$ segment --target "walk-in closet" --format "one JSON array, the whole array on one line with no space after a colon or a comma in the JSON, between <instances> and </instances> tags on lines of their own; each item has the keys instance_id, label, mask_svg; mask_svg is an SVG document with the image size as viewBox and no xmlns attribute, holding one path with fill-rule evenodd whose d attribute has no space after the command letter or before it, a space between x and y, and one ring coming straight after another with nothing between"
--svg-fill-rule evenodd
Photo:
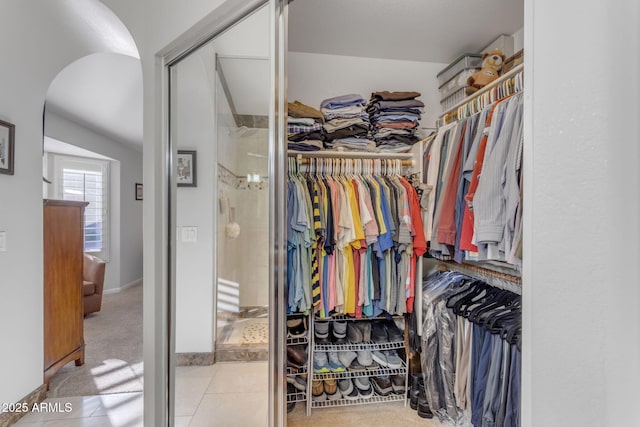
<instances>
[{"instance_id":1,"label":"walk-in closet","mask_svg":"<svg viewBox=\"0 0 640 427\"><path fill-rule=\"evenodd\" d=\"M491 1L480 4L458 4L435 2L354 2L295 0L288 5L287 102L287 272L284 287L286 314L286 381L287 422L289 426L328 425L400 425L520 426L521 326L523 91L523 3ZM479 80L485 52L495 56L500 68L495 77L475 88L469 76Z\"/></svg>"}]
</instances>

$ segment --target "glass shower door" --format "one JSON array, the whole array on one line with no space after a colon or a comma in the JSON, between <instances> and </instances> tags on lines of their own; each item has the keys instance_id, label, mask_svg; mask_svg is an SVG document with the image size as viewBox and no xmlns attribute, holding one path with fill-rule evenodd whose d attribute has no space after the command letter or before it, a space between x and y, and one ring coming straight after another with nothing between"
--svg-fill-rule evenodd
<instances>
[{"instance_id":1,"label":"glass shower door","mask_svg":"<svg viewBox=\"0 0 640 427\"><path fill-rule=\"evenodd\" d=\"M267 58L220 55L216 58L216 90L218 146L218 168L217 273L216 338L215 353L216 361L240 362L245 361L268 361L269 318L269 248L268 244L269 230L268 166L269 142L268 116L269 106L269 62Z\"/></svg>"},{"instance_id":2,"label":"glass shower door","mask_svg":"<svg viewBox=\"0 0 640 427\"><path fill-rule=\"evenodd\" d=\"M269 408L274 398L269 386L269 359L271 262L270 223L273 219L269 173L273 142L273 102L271 46L271 8L266 4L169 66L170 94L170 138L176 183L175 302L175 421L191 425L225 425L268 426L271 418Z\"/></svg>"}]
</instances>

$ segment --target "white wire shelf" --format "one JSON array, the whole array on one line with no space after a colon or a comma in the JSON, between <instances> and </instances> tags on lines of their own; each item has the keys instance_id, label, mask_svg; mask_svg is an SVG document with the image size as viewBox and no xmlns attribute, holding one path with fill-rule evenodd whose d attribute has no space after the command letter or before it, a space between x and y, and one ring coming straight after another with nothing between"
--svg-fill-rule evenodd
<instances>
[{"instance_id":1,"label":"white wire shelf","mask_svg":"<svg viewBox=\"0 0 640 427\"><path fill-rule=\"evenodd\" d=\"M370 370L358 371L348 370L344 372L333 373L313 373L313 380L339 379L343 379L387 375L406 375L407 371L404 361L401 368L386 368L382 367Z\"/></svg>"},{"instance_id":2,"label":"white wire shelf","mask_svg":"<svg viewBox=\"0 0 640 427\"><path fill-rule=\"evenodd\" d=\"M288 393L287 396L287 403L301 402L306 401L306 393L302 391L298 391L300 392L292 393Z\"/></svg>"},{"instance_id":3,"label":"white wire shelf","mask_svg":"<svg viewBox=\"0 0 640 427\"><path fill-rule=\"evenodd\" d=\"M314 319L315 322L332 321L380 321L389 320L389 318L384 316L374 317L364 317L358 318L345 315L333 315L333 316L321 318L316 316ZM394 315L390 318L397 319L403 319L405 315Z\"/></svg>"},{"instance_id":4,"label":"white wire shelf","mask_svg":"<svg viewBox=\"0 0 640 427\"><path fill-rule=\"evenodd\" d=\"M302 337L287 337L287 345L307 344L308 344L308 337L307 339L308 330L306 335Z\"/></svg>"},{"instance_id":5,"label":"white wire shelf","mask_svg":"<svg viewBox=\"0 0 640 427\"><path fill-rule=\"evenodd\" d=\"M287 366L286 369L286 375L294 375L305 374L308 372L307 367L308 366L303 366L298 369L293 368L289 366Z\"/></svg>"},{"instance_id":6,"label":"white wire shelf","mask_svg":"<svg viewBox=\"0 0 640 427\"><path fill-rule=\"evenodd\" d=\"M392 393L386 396L381 396L374 393L374 395L368 398L359 398L354 400L344 399L333 400L317 401L312 400L311 405L312 408L320 408L333 407L368 404L388 402L405 401L406 406L405 395L407 393L397 394Z\"/></svg>"},{"instance_id":7,"label":"white wire shelf","mask_svg":"<svg viewBox=\"0 0 640 427\"><path fill-rule=\"evenodd\" d=\"M351 351L374 350L383 350L398 349L406 347L404 341L384 343L378 343L371 341L355 344L351 343L343 344L322 344L314 343L314 351L321 351L325 352L330 351Z\"/></svg>"}]
</instances>

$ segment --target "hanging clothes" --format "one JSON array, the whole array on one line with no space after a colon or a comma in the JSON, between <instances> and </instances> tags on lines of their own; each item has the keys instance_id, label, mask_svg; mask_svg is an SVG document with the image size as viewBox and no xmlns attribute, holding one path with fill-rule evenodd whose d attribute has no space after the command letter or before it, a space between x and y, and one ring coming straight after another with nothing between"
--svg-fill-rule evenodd
<instances>
[{"instance_id":1,"label":"hanging clothes","mask_svg":"<svg viewBox=\"0 0 640 427\"><path fill-rule=\"evenodd\" d=\"M510 263L518 269L521 264L519 247L522 236L521 218L522 212L522 191L521 178L523 134L523 100L521 92L488 105L478 114L440 128L432 143L428 146L426 184L432 189L429 199L426 224L430 255L441 260L472 261L496 260Z\"/></svg>"},{"instance_id":2,"label":"hanging clothes","mask_svg":"<svg viewBox=\"0 0 640 427\"><path fill-rule=\"evenodd\" d=\"M423 284L423 315L421 365L425 380L425 392L431 411L442 421L464 426L519 427L520 404L521 334L521 297L515 293L490 286L481 281L457 272L439 272L430 276Z\"/></svg>"},{"instance_id":3,"label":"hanging clothes","mask_svg":"<svg viewBox=\"0 0 640 427\"><path fill-rule=\"evenodd\" d=\"M399 174L399 161L386 161L386 168L383 174L380 160L360 160L357 169L351 161L311 159L311 165L306 174L299 173L295 163L290 165L287 193L288 208L287 213L287 303L289 312L305 312L313 307L320 317L327 317L333 314L344 314L356 317L373 317L385 312L394 315L412 312L416 284L417 260L427 250L419 198L415 188ZM368 163L370 171L363 171L362 162Z\"/></svg>"}]
</instances>

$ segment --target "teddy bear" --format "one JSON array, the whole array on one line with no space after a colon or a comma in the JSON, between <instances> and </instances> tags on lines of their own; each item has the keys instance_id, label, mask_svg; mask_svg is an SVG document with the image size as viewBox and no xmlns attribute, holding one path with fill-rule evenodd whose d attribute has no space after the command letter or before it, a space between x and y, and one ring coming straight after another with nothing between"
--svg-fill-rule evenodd
<instances>
[{"instance_id":1,"label":"teddy bear","mask_svg":"<svg viewBox=\"0 0 640 427\"><path fill-rule=\"evenodd\" d=\"M465 90L466 95L470 95L485 86L499 77L499 73L505 60L505 56L502 51L498 49L494 49L488 53L485 52L482 57L482 68L467 78L467 86Z\"/></svg>"}]
</instances>

